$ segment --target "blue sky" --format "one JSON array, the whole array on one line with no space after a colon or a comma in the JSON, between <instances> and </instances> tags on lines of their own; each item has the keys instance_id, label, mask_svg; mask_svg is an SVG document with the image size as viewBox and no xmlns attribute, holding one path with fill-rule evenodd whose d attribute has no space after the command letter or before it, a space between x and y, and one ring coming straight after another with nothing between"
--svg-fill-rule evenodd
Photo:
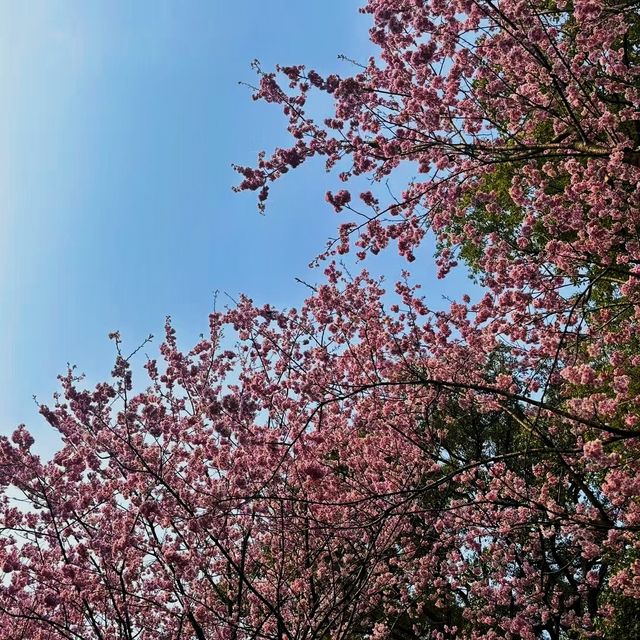
<instances>
[{"instance_id":1,"label":"blue sky","mask_svg":"<svg viewBox=\"0 0 640 640\"><path fill-rule=\"evenodd\" d=\"M6 433L25 421L38 436L43 428L31 396L47 402L57 387L56 375L73 362L94 382L107 376L113 361L113 346L105 336L117 328L132 349L150 332L160 337L165 315L171 315L186 345L205 328L215 289L234 295L244 291L256 300L286 306L298 303L308 292L294 281L295 276L318 280L321 274L308 274L306 265L322 248L338 222L322 197L333 184L319 163L297 172L275 188L267 216L257 214L253 195L231 193L237 180L230 163L251 164L259 150L287 141L282 118L274 106L252 102L249 90L237 81L255 81L250 62L258 57L267 69L277 64L304 63L321 71L350 71L337 57L338 52L360 60L370 54L367 38L368 19L357 12L357 0L294 0L118 1L0 1L0 432Z\"/></svg>"}]
</instances>

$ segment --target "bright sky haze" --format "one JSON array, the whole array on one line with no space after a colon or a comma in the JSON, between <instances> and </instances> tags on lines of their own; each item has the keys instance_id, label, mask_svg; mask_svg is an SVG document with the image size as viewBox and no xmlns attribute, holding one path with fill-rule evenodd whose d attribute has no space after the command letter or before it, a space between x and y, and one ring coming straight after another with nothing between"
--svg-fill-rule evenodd
<instances>
[{"instance_id":1,"label":"bright sky haze","mask_svg":"<svg viewBox=\"0 0 640 640\"><path fill-rule=\"evenodd\" d=\"M239 181L230 164L252 164L259 150L288 142L282 116L274 106L252 102L250 89L237 83L256 81L249 63L257 57L267 69L277 64L304 63L321 71L352 72L351 66L336 59L339 52L362 61L371 53L367 39L368 19L357 12L357 0L274 0L136 1L1 1L0 10L0 432L7 433L22 421L38 436L46 426L37 417L32 395L46 403L57 388L56 376L73 362L93 383L108 376L115 354L106 334L118 329L131 349L152 332L159 343L165 316L170 314L186 346L205 328L215 289L235 296L244 291L256 300L287 307L300 302L307 292L293 277L313 278L306 266L323 248L339 222L324 202L324 192L336 184L318 162L275 186L266 217L258 215L252 194L234 194L230 188Z\"/></svg>"}]
</instances>

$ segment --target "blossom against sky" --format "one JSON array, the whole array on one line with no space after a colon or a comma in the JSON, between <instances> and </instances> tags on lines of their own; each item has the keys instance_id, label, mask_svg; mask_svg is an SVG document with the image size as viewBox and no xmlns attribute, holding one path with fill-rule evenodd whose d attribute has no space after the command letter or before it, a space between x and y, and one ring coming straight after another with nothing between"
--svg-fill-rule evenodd
<instances>
[{"instance_id":1,"label":"blossom against sky","mask_svg":"<svg viewBox=\"0 0 640 640\"><path fill-rule=\"evenodd\" d=\"M251 164L259 150L288 142L278 109L251 101L251 90L238 82L256 82L250 61L258 57L265 68L302 61L323 72L353 72L350 64L337 59L337 53L362 61L370 54L366 16L359 15L357 0L290 1L282 0L99 2L52 0L25 3L2 0L0 10L0 432L9 433L20 421L46 431L31 396L47 402L57 387L56 377L71 361L94 382L104 378L111 368L114 352L106 334L119 329L127 347L135 348L150 332L160 336L165 316L169 314L186 345L205 328L215 291L247 295L281 306L297 305L308 292L294 277L313 280L306 267L335 232L336 219L323 194L337 184L316 162L273 193L267 216L259 216L252 195L231 192L239 180L230 164Z\"/></svg>"},{"instance_id":2,"label":"blossom against sky","mask_svg":"<svg viewBox=\"0 0 640 640\"><path fill-rule=\"evenodd\" d=\"M325 186L308 176L280 194L268 217L258 216L252 197L232 194L231 187L238 181L230 163L252 161L260 148L278 143L280 115L250 100L250 90L237 82L256 80L249 63L258 57L267 65L303 58L319 66L335 61L338 52L358 57L367 44L355 1L304 2L239 0L232 2L90 2L84 1L0 2L0 384L0 430L7 433L20 421L34 422L33 393L43 401L57 388L56 377L72 361L90 376L103 377L111 367L113 348L105 335L118 328L130 346L161 329L165 315L171 314L189 338L206 326L206 316L213 304L214 289L290 305L304 295L293 279L321 249L335 222L327 215L309 215L310 208L322 209ZM303 235L297 219L306 216Z\"/></svg>"}]
</instances>

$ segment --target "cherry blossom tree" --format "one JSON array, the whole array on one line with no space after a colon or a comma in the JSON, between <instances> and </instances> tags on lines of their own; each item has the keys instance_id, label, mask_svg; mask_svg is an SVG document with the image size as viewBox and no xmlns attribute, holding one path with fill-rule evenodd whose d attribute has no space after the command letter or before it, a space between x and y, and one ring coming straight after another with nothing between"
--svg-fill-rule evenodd
<instances>
[{"instance_id":1,"label":"cherry blossom tree","mask_svg":"<svg viewBox=\"0 0 640 640\"><path fill-rule=\"evenodd\" d=\"M209 316L210 331L188 352L180 350L169 321L159 362L147 361L148 388L134 392L131 365L114 333L117 357L111 380L86 390L73 370L61 378L62 394L41 413L63 441L52 461L42 461L32 450L33 440L24 426L1 442L0 620L5 638L101 640L247 638L548 639L636 637L640 607L640 419L638 325L640 321L638 3L519 1L370 0L363 10L372 17L371 39L380 52L350 77L326 76L297 65L260 73L256 97L282 106L294 140L290 148L261 155L255 168L240 167L242 189L257 190L264 209L270 183L316 155L338 172L346 188L326 196L331 206L349 217L325 252L324 275L299 310L256 306L248 299ZM353 277L333 260L353 250L360 261L394 244L409 264L424 251L426 234L434 233L441 277L464 260L484 290L475 302L467 295L441 310L421 294L419 271L390 286L363 271ZM405 166L421 177L408 181L401 197L385 204L384 181ZM325 119L306 113L309 92L327 92L335 102ZM356 197L355 187L364 176L374 185Z\"/></svg>"},{"instance_id":2,"label":"cherry blossom tree","mask_svg":"<svg viewBox=\"0 0 640 640\"><path fill-rule=\"evenodd\" d=\"M442 277L462 259L472 268L486 293L476 305L455 303L443 323L465 347L486 355L497 350L507 358L499 375L479 361L474 391L490 396L488 387L500 387L497 410L504 417L506 399L534 409L535 418L518 419L520 437L535 430L537 439L553 448L564 442L582 449L584 458L576 465L563 457L561 473L546 471L560 494L560 485L573 484L570 511L595 510L601 531L592 542L600 549L595 566L577 571L582 577L596 569L588 580L609 594L576 611L585 613L597 601L611 600L610 589L635 599L635 521L604 513L619 500L608 493L632 480L638 423L636 393L638 261L638 12L636 3L586 2L429 2L402 0L369 2L363 11L372 16L371 40L381 52L350 77L322 76L301 66L279 67L279 75L261 71L257 98L282 105L295 144L259 158L257 168L237 168L244 177L239 189L257 189L263 209L270 183L313 156L325 156L328 170L336 168L347 185L361 175L379 184L405 164L421 177L408 182L400 198L385 205L380 193L364 192L358 197L347 188L326 197L336 210L354 214L328 249L327 255L344 254L354 247L360 260L396 242L401 255L411 263L429 230L438 240L437 260ZM558 537L541 528L538 551L527 550L527 562L538 556L536 571L548 576L572 564L561 560L544 569L545 562L557 552ZM305 113L307 96L313 89L333 96L335 108L330 117L318 120ZM457 393L470 383L430 374L424 382ZM531 619L517 631L560 637L563 623L540 630ZM572 422L566 430L540 420L549 409ZM610 535L627 540L604 561ZM568 549L576 539L574 534L563 535L561 546ZM574 570L560 579L577 588ZM461 316L474 318L462 329L457 319ZM523 473L519 480L529 486L537 484ZM576 625L586 631L592 623L584 621ZM490 572L485 580L499 580Z\"/></svg>"}]
</instances>

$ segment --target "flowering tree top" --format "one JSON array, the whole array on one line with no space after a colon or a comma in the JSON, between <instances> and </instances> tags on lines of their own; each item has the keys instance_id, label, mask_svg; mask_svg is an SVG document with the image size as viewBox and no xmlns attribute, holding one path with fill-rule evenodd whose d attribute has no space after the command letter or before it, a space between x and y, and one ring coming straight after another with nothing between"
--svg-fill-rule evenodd
<instances>
[{"instance_id":1,"label":"flowering tree top","mask_svg":"<svg viewBox=\"0 0 640 640\"><path fill-rule=\"evenodd\" d=\"M159 362L147 362L148 388L135 392L130 364L115 333L117 357L111 380L86 390L71 371L61 378L63 393L41 413L62 438L61 450L47 463L35 456L26 427L0 441L0 567L0 622L6 639L66 640L419 639L512 639L637 638L640 594L640 201L639 33L638 3L525 1L370 0L363 10L374 20L370 35L379 52L347 79L292 66L261 74L256 97L282 106L293 141L291 147L260 155L256 167L240 167L242 189L256 190L264 208L270 184L315 155L340 172L345 188L326 196L333 208L351 216L328 251L324 277L300 309L280 310L243 299L232 308L209 316L209 332L188 353L180 350L169 321ZM387 290L365 271L350 277L330 259L354 248L362 260L393 245L411 263L431 230L437 237L440 276L464 260L484 288L477 303L465 295L445 310L433 310L412 273ZM386 204L376 185L405 165L417 171L397 201ZM312 90L333 96L333 113L318 120L306 111ZM357 196L352 187L358 175L371 179L373 187Z\"/></svg>"}]
</instances>

